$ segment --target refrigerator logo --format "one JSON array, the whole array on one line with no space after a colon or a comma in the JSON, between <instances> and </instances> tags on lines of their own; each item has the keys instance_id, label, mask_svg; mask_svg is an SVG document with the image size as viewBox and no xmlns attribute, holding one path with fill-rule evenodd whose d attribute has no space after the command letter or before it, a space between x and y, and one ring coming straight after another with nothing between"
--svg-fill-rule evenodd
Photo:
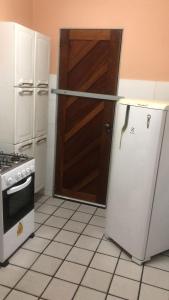
<instances>
[{"instance_id":1,"label":"refrigerator logo","mask_svg":"<svg viewBox=\"0 0 169 300\"><path fill-rule=\"evenodd\" d=\"M130 134L135 134L135 128L133 127L131 127L130 132Z\"/></svg>"}]
</instances>

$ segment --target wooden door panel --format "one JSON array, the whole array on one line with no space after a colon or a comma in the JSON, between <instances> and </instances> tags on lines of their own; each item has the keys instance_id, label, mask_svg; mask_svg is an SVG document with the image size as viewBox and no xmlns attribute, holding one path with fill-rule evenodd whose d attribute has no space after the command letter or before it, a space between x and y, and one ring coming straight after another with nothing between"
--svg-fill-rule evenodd
<instances>
[{"instance_id":1,"label":"wooden door panel","mask_svg":"<svg viewBox=\"0 0 169 300\"><path fill-rule=\"evenodd\" d=\"M106 132L104 124L108 121L112 127L113 122L115 103L94 99L70 96L59 96L58 123L57 154L56 164L55 193L61 195L94 202L105 204L108 174L109 159L111 146L111 135ZM120 51L122 32L121 30L61 30L60 57L59 80L59 88L69 90L99 93L102 94L116 94L117 90L118 75Z\"/></svg>"}]
</instances>

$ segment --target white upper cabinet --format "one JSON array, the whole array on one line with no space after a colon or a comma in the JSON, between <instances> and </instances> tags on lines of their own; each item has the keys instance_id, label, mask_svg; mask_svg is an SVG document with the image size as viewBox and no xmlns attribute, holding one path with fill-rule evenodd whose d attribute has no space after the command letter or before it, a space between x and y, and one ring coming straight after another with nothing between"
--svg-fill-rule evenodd
<instances>
[{"instance_id":1,"label":"white upper cabinet","mask_svg":"<svg viewBox=\"0 0 169 300\"><path fill-rule=\"evenodd\" d=\"M49 73L49 65L50 49L50 45L49 38L44 35L37 32L35 34L35 76L34 81L35 79L35 87L48 87Z\"/></svg>"},{"instance_id":2,"label":"white upper cabinet","mask_svg":"<svg viewBox=\"0 0 169 300\"><path fill-rule=\"evenodd\" d=\"M34 84L34 74L35 52L35 32L32 30L20 25L16 24L15 25L15 69L14 67L15 73L15 81L14 85L16 86L27 87L32 87Z\"/></svg>"}]
</instances>

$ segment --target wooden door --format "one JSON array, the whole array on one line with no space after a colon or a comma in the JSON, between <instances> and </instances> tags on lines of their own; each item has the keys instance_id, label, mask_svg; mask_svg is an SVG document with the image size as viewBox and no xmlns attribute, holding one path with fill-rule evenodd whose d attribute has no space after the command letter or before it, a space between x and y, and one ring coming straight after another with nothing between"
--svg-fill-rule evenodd
<instances>
[{"instance_id":1,"label":"wooden door","mask_svg":"<svg viewBox=\"0 0 169 300\"><path fill-rule=\"evenodd\" d=\"M106 204L106 196L108 176L109 160L111 145L111 131L108 127L113 127L113 122L115 106L115 102L71 96L59 95L58 118L58 134L57 139L55 183L55 194L98 203L102 204ZM104 94L116 95L117 91L118 75L122 34L122 30L104 30L70 29L72 30L61 29L60 50L59 83L60 89L84 92L88 92Z\"/></svg>"}]
</instances>

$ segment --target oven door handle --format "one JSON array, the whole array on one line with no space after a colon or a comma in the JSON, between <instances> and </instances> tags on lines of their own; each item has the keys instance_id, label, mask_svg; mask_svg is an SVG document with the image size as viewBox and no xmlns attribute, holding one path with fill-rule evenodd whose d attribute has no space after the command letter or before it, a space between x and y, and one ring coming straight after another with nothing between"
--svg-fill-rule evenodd
<instances>
[{"instance_id":1,"label":"oven door handle","mask_svg":"<svg viewBox=\"0 0 169 300\"><path fill-rule=\"evenodd\" d=\"M10 188L7 192L8 195L12 194L21 190L25 188L31 183L32 179L31 175L30 177L28 177L26 181L22 184L15 187Z\"/></svg>"}]
</instances>

